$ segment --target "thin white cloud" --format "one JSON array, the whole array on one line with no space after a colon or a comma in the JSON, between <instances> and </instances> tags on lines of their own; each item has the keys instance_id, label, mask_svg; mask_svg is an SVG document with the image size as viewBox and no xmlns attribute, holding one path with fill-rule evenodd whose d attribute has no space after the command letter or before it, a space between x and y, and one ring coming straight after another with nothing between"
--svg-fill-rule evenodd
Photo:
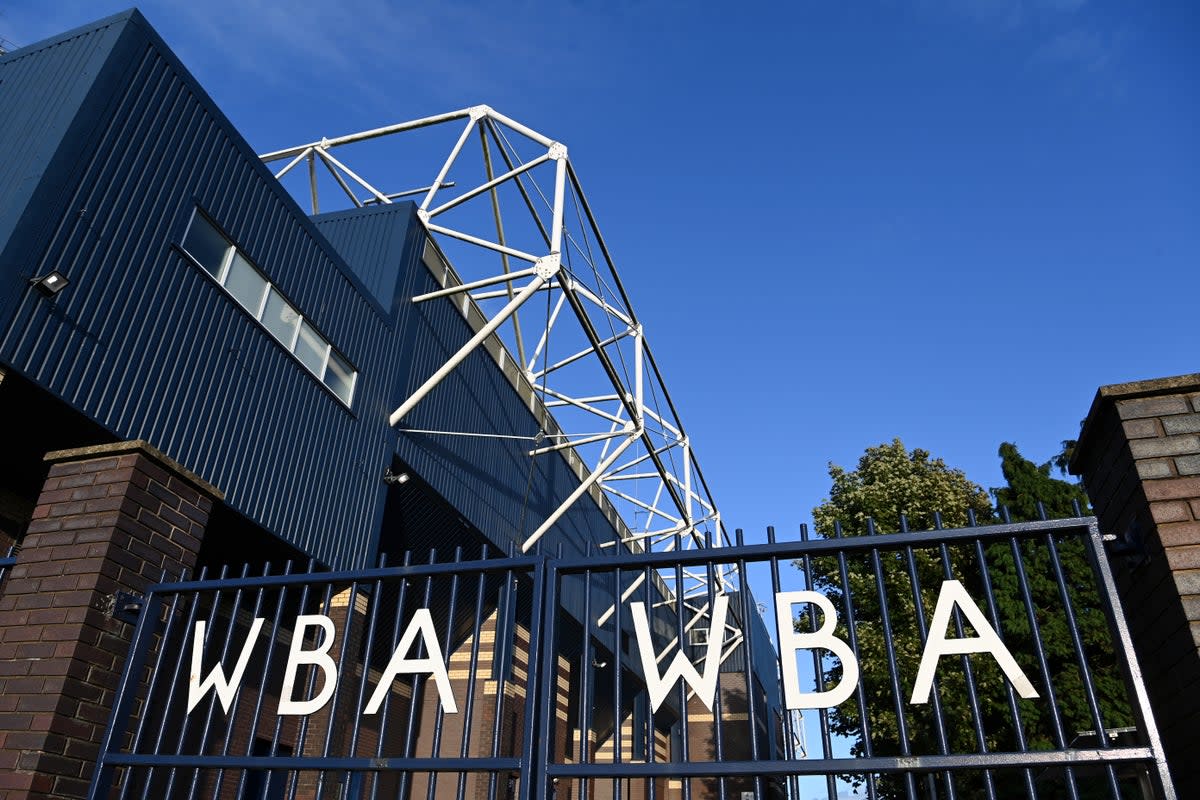
<instances>
[{"instance_id":1,"label":"thin white cloud","mask_svg":"<svg viewBox=\"0 0 1200 800\"><path fill-rule=\"evenodd\" d=\"M1113 38L1093 30L1075 29L1057 35L1045 43L1034 53L1033 61L1050 64L1078 68L1093 74L1101 73L1114 61L1117 45Z\"/></svg>"},{"instance_id":2,"label":"thin white cloud","mask_svg":"<svg viewBox=\"0 0 1200 800\"><path fill-rule=\"evenodd\" d=\"M575 73L567 31L586 29L592 22L583 9L567 3L538 7L518 3L486 9L472 4L398 4L384 0L350 0L341 4L301 0L282 5L266 0L214 0L204 4L167 0L172 13L186 21L189 35L203 38L214 48L210 55L191 53L192 57L225 59L238 71L297 89L312 80L334 80L344 83L347 93L376 97L399 84L434 96L459 97L468 92L480 102L499 90L498 79L534 86L543 79Z\"/></svg>"}]
</instances>

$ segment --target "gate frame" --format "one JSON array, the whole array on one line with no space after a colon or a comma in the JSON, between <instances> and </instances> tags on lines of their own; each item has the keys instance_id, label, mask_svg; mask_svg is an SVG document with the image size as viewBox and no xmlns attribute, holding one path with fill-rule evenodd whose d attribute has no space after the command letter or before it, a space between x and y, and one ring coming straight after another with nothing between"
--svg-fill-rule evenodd
<instances>
[{"instance_id":1,"label":"gate frame","mask_svg":"<svg viewBox=\"0 0 1200 800\"><path fill-rule=\"evenodd\" d=\"M356 772L389 771L441 773L519 773L519 800L549 797L554 779L693 778L726 776L787 777L857 773L951 772L968 769L1102 766L1133 762L1145 765L1158 798L1176 799L1161 740L1095 517L1073 519L1002 524L953 529L744 545L704 549L578 557L532 555L357 570L163 582L150 587L142 607L89 794L90 800L106 798L118 767L313 770ZM549 749L555 701L555 643L561 631L559 597L563 576L596 572L633 573L736 563L742 577L747 563L771 563L777 592L779 562L840 553L902 549L923 546L1049 536L1057 532L1076 532L1083 540L1113 642L1125 654L1119 660L1131 709L1146 746L1126 747L1096 747L1017 752L995 752L859 758L773 759L645 762L621 762L619 747L612 763L555 762ZM529 573L533 605L524 709L525 719L519 758L388 758L296 756L206 756L121 753L114 749L128 734L132 708L152 644L161 629L166 594L215 589L232 590L318 583L363 585L385 578L420 578L432 575L468 574L473 570ZM751 642L745 637L748 674ZM590 621L583 636L586 643L592 638ZM616 642L620 641L620 617L618 613ZM740 608L741 620L753 612ZM775 651L775 663L782 665L780 652ZM685 692L680 683L672 691Z\"/></svg>"}]
</instances>

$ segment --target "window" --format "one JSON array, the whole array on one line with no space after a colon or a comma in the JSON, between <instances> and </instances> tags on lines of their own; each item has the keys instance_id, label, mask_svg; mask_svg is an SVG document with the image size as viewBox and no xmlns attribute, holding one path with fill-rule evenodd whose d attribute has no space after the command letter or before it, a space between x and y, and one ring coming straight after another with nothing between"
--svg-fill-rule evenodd
<instances>
[{"instance_id":1,"label":"window","mask_svg":"<svg viewBox=\"0 0 1200 800\"><path fill-rule=\"evenodd\" d=\"M278 290L203 214L195 210L183 243L183 250L209 274L311 372L349 407L353 396L357 372Z\"/></svg>"}]
</instances>

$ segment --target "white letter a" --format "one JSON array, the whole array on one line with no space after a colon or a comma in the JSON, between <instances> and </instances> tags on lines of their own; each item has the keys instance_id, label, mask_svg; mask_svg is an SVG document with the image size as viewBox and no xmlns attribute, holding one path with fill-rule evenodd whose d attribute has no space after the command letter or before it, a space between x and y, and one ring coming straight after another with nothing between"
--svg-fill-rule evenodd
<instances>
[{"instance_id":1,"label":"white letter a","mask_svg":"<svg viewBox=\"0 0 1200 800\"><path fill-rule=\"evenodd\" d=\"M430 610L424 607L415 611L411 620L393 654L364 710L367 715L376 714L391 688L393 682L398 674L427 673L432 675L438 690L443 711L447 713L457 713L457 704L453 695L447 668L437 637ZM423 658L411 658L406 656L420 634L428 655Z\"/></svg>"},{"instance_id":2,"label":"white letter a","mask_svg":"<svg viewBox=\"0 0 1200 800\"><path fill-rule=\"evenodd\" d=\"M940 657L944 655L978 653L991 653L1021 697L1026 699L1037 698L1038 694L994 629L958 580L943 581L936 604L929 635L921 660L910 704L928 703L934 675ZM945 638L954 605L959 607L969 623L979 636L951 639Z\"/></svg>"}]
</instances>

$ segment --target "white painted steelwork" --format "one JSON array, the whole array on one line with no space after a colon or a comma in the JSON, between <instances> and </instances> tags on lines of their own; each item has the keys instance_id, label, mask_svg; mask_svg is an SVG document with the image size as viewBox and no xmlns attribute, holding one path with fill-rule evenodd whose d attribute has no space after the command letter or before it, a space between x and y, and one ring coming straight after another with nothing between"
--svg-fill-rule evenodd
<instances>
[{"instance_id":1,"label":"white painted steelwork","mask_svg":"<svg viewBox=\"0 0 1200 800\"><path fill-rule=\"evenodd\" d=\"M404 433L406 418L474 349L485 345L543 427L528 451L531 458L564 457L580 481L567 500L524 534L523 552L533 547L585 493L592 496L618 532L610 544L635 552L663 551L729 544L720 515L648 343L643 325L635 314L564 145L483 105L339 137L327 138L262 155L263 162L285 162L275 175L281 179L307 161L312 213L319 211L316 161L325 165L339 190L357 207L423 193L417 214L435 244L424 260L442 288L412 298L412 302L451 302L471 321L476 333L391 414L388 421ZM389 193L330 152L335 149L444 125L459 133L424 189ZM673 570L655 575L666 604L682 601L693 627L709 616L710 595L742 588L733 568L718 571L684 570L681 586ZM437 431L441 434L512 438L512 431ZM731 615L722 650L732 652L741 636ZM636 575L622 595L629 596L645 579ZM466 145L474 133L480 141L477 158ZM456 185L468 187L446 200L438 196ZM492 155L499 154L504 170L497 175ZM533 266L513 270L512 258ZM612 607L600 615L600 625L612 615ZM373 162L391 168L395 158Z\"/></svg>"}]
</instances>

